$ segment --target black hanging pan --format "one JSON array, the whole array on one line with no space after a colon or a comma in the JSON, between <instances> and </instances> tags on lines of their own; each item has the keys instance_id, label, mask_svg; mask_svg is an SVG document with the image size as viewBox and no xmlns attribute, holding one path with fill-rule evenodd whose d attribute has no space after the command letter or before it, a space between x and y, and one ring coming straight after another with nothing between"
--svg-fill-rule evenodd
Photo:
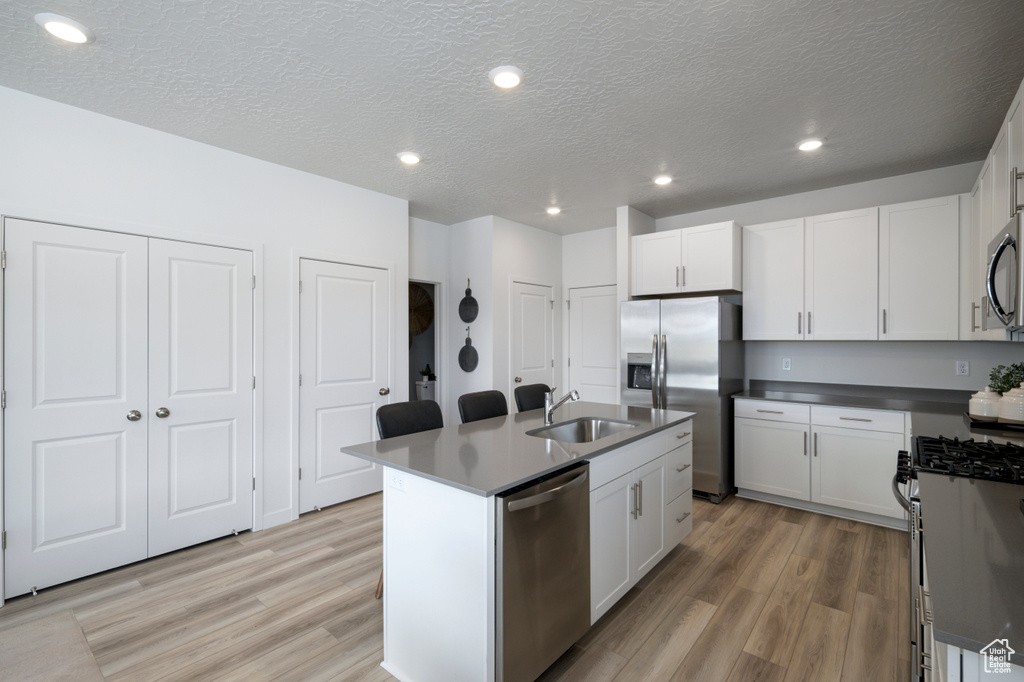
<instances>
[{"instance_id":1,"label":"black hanging pan","mask_svg":"<svg viewBox=\"0 0 1024 682\"><path fill-rule=\"evenodd\" d=\"M479 359L477 349L472 346L472 341L469 335L469 329L467 326L467 336L464 347L460 351L458 357L459 366L464 372L473 372L477 367Z\"/></svg>"},{"instance_id":2,"label":"black hanging pan","mask_svg":"<svg viewBox=\"0 0 1024 682\"><path fill-rule=\"evenodd\" d=\"M466 294L459 304L459 315L461 320L468 323L473 322L479 314L479 306L476 300L472 295L472 291L469 287L471 281L467 278L467 285Z\"/></svg>"}]
</instances>

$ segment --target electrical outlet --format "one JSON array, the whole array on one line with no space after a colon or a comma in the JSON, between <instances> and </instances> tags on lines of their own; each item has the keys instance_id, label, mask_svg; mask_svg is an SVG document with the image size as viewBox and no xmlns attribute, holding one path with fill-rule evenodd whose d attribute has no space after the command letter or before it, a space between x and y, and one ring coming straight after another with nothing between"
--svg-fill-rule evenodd
<instances>
[{"instance_id":1,"label":"electrical outlet","mask_svg":"<svg viewBox=\"0 0 1024 682\"><path fill-rule=\"evenodd\" d=\"M963 360L958 360L955 364L955 374L959 376L970 376L970 368L969 361Z\"/></svg>"},{"instance_id":2,"label":"electrical outlet","mask_svg":"<svg viewBox=\"0 0 1024 682\"><path fill-rule=\"evenodd\" d=\"M405 492L405 477L402 472L391 470L389 472L388 479L389 487L401 491Z\"/></svg>"},{"instance_id":3,"label":"electrical outlet","mask_svg":"<svg viewBox=\"0 0 1024 682\"><path fill-rule=\"evenodd\" d=\"M791 371L791 358L786 357L782 359L782 371Z\"/></svg>"}]
</instances>

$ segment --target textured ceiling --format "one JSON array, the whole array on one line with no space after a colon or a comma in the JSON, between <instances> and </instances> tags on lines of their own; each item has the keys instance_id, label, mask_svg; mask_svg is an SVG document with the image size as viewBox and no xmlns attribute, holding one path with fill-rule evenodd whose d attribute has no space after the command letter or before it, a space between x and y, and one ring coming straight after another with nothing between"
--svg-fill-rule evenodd
<instances>
[{"instance_id":1,"label":"textured ceiling","mask_svg":"<svg viewBox=\"0 0 1024 682\"><path fill-rule=\"evenodd\" d=\"M435 0L54 0L47 2L0 0L0 84L107 115L409 200L411 215L446 224L491 214L561 233L612 226L617 206L628 204L657 217L983 159L1024 72L1024 3L1020 0L579 0L498 0L458 3ZM65 14L93 28L98 40L82 48L62 44L43 33L32 18L43 11ZM523 85L501 92L486 79L490 68L513 63L526 72ZM824 136L827 145L816 154L800 154L794 144L807 136ZM425 159L415 168L401 167L394 154L411 148ZM665 171L676 178L672 185L655 188L650 178ZM550 203L564 208L557 218L543 213Z\"/></svg>"}]
</instances>

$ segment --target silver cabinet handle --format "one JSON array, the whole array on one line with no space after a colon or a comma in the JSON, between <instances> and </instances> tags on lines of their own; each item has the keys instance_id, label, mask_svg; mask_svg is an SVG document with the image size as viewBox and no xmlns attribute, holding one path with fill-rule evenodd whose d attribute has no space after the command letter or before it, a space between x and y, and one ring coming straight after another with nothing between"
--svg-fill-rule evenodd
<instances>
[{"instance_id":1,"label":"silver cabinet handle","mask_svg":"<svg viewBox=\"0 0 1024 682\"><path fill-rule=\"evenodd\" d=\"M680 472L684 471L689 468L690 468L691 464L687 464L679 468L678 466L675 471Z\"/></svg>"},{"instance_id":2,"label":"silver cabinet handle","mask_svg":"<svg viewBox=\"0 0 1024 682\"><path fill-rule=\"evenodd\" d=\"M757 409L756 412L760 413L777 414L784 414L784 412L782 411L768 410L761 409Z\"/></svg>"},{"instance_id":3,"label":"silver cabinet handle","mask_svg":"<svg viewBox=\"0 0 1024 682\"><path fill-rule=\"evenodd\" d=\"M692 432L683 432L685 433L679 434L676 437L677 439L681 439L691 435Z\"/></svg>"},{"instance_id":4,"label":"silver cabinet handle","mask_svg":"<svg viewBox=\"0 0 1024 682\"><path fill-rule=\"evenodd\" d=\"M127 415L127 419L130 421L138 421L142 419L142 415L140 411L136 410L131 410Z\"/></svg>"},{"instance_id":5,"label":"silver cabinet handle","mask_svg":"<svg viewBox=\"0 0 1024 682\"><path fill-rule=\"evenodd\" d=\"M802 332L802 312L798 312L798 335L803 333Z\"/></svg>"},{"instance_id":6,"label":"silver cabinet handle","mask_svg":"<svg viewBox=\"0 0 1024 682\"><path fill-rule=\"evenodd\" d=\"M882 313L883 313L882 318L882 333L885 334L887 333L887 310L883 308Z\"/></svg>"},{"instance_id":7,"label":"silver cabinet handle","mask_svg":"<svg viewBox=\"0 0 1024 682\"><path fill-rule=\"evenodd\" d=\"M384 396L388 395L390 393L390 389L386 387L384 388L379 389L379 395Z\"/></svg>"},{"instance_id":8,"label":"silver cabinet handle","mask_svg":"<svg viewBox=\"0 0 1024 682\"><path fill-rule=\"evenodd\" d=\"M813 445L813 456L816 457L818 456L818 434L816 433L814 434Z\"/></svg>"},{"instance_id":9,"label":"silver cabinet handle","mask_svg":"<svg viewBox=\"0 0 1024 682\"><path fill-rule=\"evenodd\" d=\"M165 418L169 416L170 412L168 408L164 407L160 407L155 411L155 415L159 418Z\"/></svg>"},{"instance_id":10,"label":"silver cabinet handle","mask_svg":"<svg viewBox=\"0 0 1024 682\"><path fill-rule=\"evenodd\" d=\"M807 332L808 334L812 334L812 326L811 311L808 311L807 318Z\"/></svg>"},{"instance_id":11,"label":"silver cabinet handle","mask_svg":"<svg viewBox=\"0 0 1024 682\"><path fill-rule=\"evenodd\" d=\"M680 266L676 266L676 286L679 287L680 285Z\"/></svg>"},{"instance_id":12,"label":"silver cabinet handle","mask_svg":"<svg viewBox=\"0 0 1024 682\"><path fill-rule=\"evenodd\" d=\"M1014 167L1010 176L1011 184L1011 216L1024 209L1024 205L1018 203L1017 184L1020 179L1024 179L1024 172L1018 172L1018 168Z\"/></svg>"},{"instance_id":13,"label":"silver cabinet handle","mask_svg":"<svg viewBox=\"0 0 1024 682\"><path fill-rule=\"evenodd\" d=\"M845 417L840 416L839 419L848 421L867 422L869 423L873 421L872 419L861 418Z\"/></svg>"},{"instance_id":14,"label":"silver cabinet handle","mask_svg":"<svg viewBox=\"0 0 1024 682\"><path fill-rule=\"evenodd\" d=\"M806 431L804 431L803 436L803 453L806 457L808 453L808 435Z\"/></svg>"},{"instance_id":15,"label":"silver cabinet handle","mask_svg":"<svg viewBox=\"0 0 1024 682\"><path fill-rule=\"evenodd\" d=\"M632 496L632 500L633 504L630 513L634 520L637 518L637 485L634 484L630 486Z\"/></svg>"},{"instance_id":16,"label":"silver cabinet handle","mask_svg":"<svg viewBox=\"0 0 1024 682\"><path fill-rule=\"evenodd\" d=\"M676 523L680 523L682 522L692 514L690 512L686 512L683 516L676 519Z\"/></svg>"},{"instance_id":17,"label":"silver cabinet handle","mask_svg":"<svg viewBox=\"0 0 1024 682\"><path fill-rule=\"evenodd\" d=\"M979 326L976 323L976 311L982 307L972 301L971 306L971 327L970 331L973 332L979 330Z\"/></svg>"},{"instance_id":18,"label":"silver cabinet handle","mask_svg":"<svg viewBox=\"0 0 1024 682\"><path fill-rule=\"evenodd\" d=\"M642 483L642 479L637 483L638 489L638 504L637 509L638 517L642 517L642 500L643 494Z\"/></svg>"},{"instance_id":19,"label":"silver cabinet handle","mask_svg":"<svg viewBox=\"0 0 1024 682\"><path fill-rule=\"evenodd\" d=\"M682 266L682 286L685 287L686 283L685 266Z\"/></svg>"},{"instance_id":20,"label":"silver cabinet handle","mask_svg":"<svg viewBox=\"0 0 1024 682\"><path fill-rule=\"evenodd\" d=\"M518 376L514 378L514 382L516 383L520 383L522 382L522 378Z\"/></svg>"}]
</instances>

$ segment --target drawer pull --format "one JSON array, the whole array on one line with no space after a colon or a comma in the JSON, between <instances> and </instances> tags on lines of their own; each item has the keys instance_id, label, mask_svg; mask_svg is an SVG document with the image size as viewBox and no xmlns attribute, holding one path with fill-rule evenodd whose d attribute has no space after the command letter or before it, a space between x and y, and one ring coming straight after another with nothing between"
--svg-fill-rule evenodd
<instances>
[{"instance_id":1,"label":"drawer pull","mask_svg":"<svg viewBox=\"0 0 1024 682\"><path fill-rule=\"evenodd\" d=\"M844 417L840 416L839 419L848 421L867 422L871 422L874 420L870 419L862 418Z\"/></svg>"},{"instance_id":2,"label":"drawer pull","mask_svg":"<svg viewBox=\"0 0 1024 682\"><path fill-rule=\"evenodd\" d=\"M687 469L692 465L689 464L685 464L684 466L675 468L677 472L680 472L684 471Z\"/></svg>"},{"instance_id":3,"label":"drawer pull","mask_svg":"<svg viewBox=\"0 0 1024 682\"><path fill-rule=\"evenodd\" d=\"M678 523L682 523L685 519L691 515L691 513L689 512L685 512L683 516L676 519L677 524Z\"/></svg>"},{"instance_id":4,"label":"drawer pull","mask_svg":"<svg viewBox=\"0 0 1024 682\"><path fill-rule=\"evenodd\" d=\"M690 436L692 432L685 432L681 434L677 434L676 439L681 439Z\"/></svg>"},{"instance_id":5,"label":"drawer pull","mask_svg":"<svg viewBox=\"0 0 1024 682\"><path fill-rule=\"evenodd\" d=\"M755 410L759 413L778 414L784 414L784 412L782 411L768 410L760 409Z\"/></svg>"}]
</instances>

